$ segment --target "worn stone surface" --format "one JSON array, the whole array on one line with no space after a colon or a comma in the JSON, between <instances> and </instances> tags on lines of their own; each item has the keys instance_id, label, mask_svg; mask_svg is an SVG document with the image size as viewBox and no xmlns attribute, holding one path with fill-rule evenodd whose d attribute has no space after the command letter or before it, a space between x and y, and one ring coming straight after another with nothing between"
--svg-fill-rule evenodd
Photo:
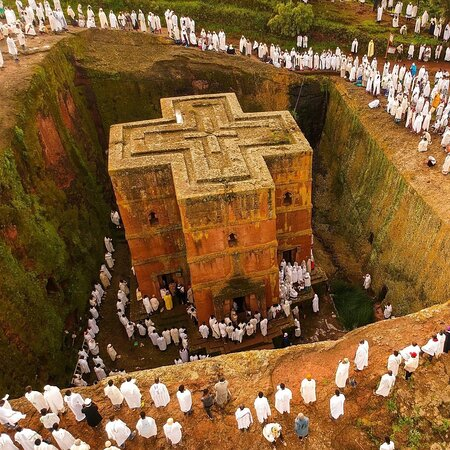
<instances>
[{"instance_id":1,"label":"worn stone surface","mask_svg":"<svg viewBox=\"0 0 450 450\"><path fill-rule=\"evenodd\" d=\"M109 170L125 229L140 287L143 292L159 293L162 275L181 280L193 287L199 321L205 321L213 313L220 318L229 313L234 298L245 297L247 308L265 314L267 307L278 301L278 265L284 251L293 250L298 260L306 259L310 254L311 236L311 214L312 150L289 112L243 113L235 94L228 93L161 99L162 119L116 125L110 129Z\"/></svg>"}]
</instances>

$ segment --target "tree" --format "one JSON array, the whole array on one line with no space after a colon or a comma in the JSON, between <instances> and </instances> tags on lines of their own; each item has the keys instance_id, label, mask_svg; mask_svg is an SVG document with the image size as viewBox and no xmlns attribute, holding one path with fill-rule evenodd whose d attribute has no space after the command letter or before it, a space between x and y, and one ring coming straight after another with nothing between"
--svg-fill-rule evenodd
<instances>
[{"instance_id":1,"label":"tree","mask_svg":"<svg viewBox=\"0 0 450 450\"><path fill-rule=\"evenodd\" d=\"M300 3L296 5L291 0L286 3L278 3L275 9L275 15L269 20L268 25L271 31L286 37L294 37L300 34L306 33L310 28L314 19L314 14L311 5Z\"/></svg>"}]
</instances>

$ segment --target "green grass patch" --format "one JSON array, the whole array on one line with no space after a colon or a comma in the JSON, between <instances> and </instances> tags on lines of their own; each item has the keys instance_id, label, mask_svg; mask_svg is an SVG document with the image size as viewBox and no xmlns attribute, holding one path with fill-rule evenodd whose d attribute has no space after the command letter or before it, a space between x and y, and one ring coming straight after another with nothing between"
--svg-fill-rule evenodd
<instances>
[{"instance_id":1,"label":"green grass patch","mask_svg":"<svg viewBox=\"0 0 450 450\"><path fill-rule=\"evenodd\" d=\"M343 281L338 280L332 283L331 288L332 294L339 318L344 327L349 330L374 322L374 314L372 301L361 287L358 287Z\"/></svg>"}]
</instances>

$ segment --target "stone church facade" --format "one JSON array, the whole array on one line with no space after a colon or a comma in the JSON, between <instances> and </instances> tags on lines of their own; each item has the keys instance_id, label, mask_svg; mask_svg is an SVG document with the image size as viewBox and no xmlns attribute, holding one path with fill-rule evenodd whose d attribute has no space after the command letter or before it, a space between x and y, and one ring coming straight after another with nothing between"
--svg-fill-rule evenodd
<instances>
[{"instance_id":1,"label":"stone church facade","mask_svg":"<svg viewBox=\"0 0 450 450\"><path fill-rule=\"evenodd\" d=\"M110 133L109 170L140 288L143 294L159 296L160 287L173 281L181 281L193 289L199 322L206 321L212 313L220 319L229 313L234 300L240 308L260 312L265 316L267 307L278 302L278 265L282 258L300 261L311 255L311 220L312 150L289 112L243 113L235 94L215 94L161 99L162 119L113 125Z\"/></svg>"}]
</instances>

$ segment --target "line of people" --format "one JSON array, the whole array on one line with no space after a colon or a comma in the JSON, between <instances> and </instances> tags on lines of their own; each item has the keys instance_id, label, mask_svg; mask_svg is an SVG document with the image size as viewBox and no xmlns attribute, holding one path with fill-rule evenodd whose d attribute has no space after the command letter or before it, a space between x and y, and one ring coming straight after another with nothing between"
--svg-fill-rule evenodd
<instances>
[{"instance_id":1,"label":"line of people","mask_svg":"<svg viewBox=\"0 0 450 450\"><path fill-rule=\"evenodd\" d=\"M44 393L33 390L31 386L26 387L25 397L41 415L41 422L50 433L61 450L75 450L80 448L89 449L89 445L79 441L68 431L60 427L61 418L66 412L66 406L74 415L77 422L86 421L88 425L94 429L98 428L104 419L93 400L67 390L63 396L58 387L49 385L44 388ZM118 388L110 378L104 388L104 394L111 402L116 414L110 416L105 428L108 438L123 448L128 440L132 440L138 435L146 439L152 438L157 435L156 421L141 410L140 418L135 426L136 431L132 431L127 424L117 417L117 413L125 403L130 409L142 409L143 397L135 379L128 376ZM420 347L415 341L400 351L394 351L387 360L387 372L381 378L374 392L375 395L386 397L390 395L395 384L402 362L404 362L405 379L410 380L413 373L418 369L421 352L430 361L450 351L450 327L445 331L441 331L429 339L427 343ZM18 424L27 417L19 411L13 410L6 395L0 402L0 423L15 431L14 440L27 450L53 449L52 444L48 444L41 435ZM349 377L350 361L344 357L338 364L335 377L336 390L329 400L330 415L333 420L337 420L344 415L345 396L343 392L346 388L357 389L357 380ZM276 447L276 442L284 442L281 425L270 421L272 414L269 401L263 392L259 392L253 404L258 422L263 426L263 437ZM215 396L207 388L202 391L201 404L208 418L214 420L213 408L214 404L222 410L232 399L228 381L222 377L214 386ZM280 415L291 414L290 404L294 393L282 382L276 387L274 399L275 408ZM149 390L151 401L156 408L166 408L172 400L166 385L156 378ZM309 373L301 382L300 394L305 406L317 402L316 382ZM192 414L193 406L192 392L182 383L175 393L180 410L187 418ZM182 439L182 425L169 417L163 428L164 435L171 445L178 445ZM369 343L362 339L357 348L354 361L356 373L366 370L369 363ZM235 413L238 430L248 430L254 422L251 409L241 402ZM309 435L309 419L301 413L296 416L294 427L297 436L302 439ZM1 438L13 449L18 449L7 434L2 434ZM387 436L380 449L393 449L394 445ZM109 440L104 448L113 448Z\"/></svg>"}]
</instances>

